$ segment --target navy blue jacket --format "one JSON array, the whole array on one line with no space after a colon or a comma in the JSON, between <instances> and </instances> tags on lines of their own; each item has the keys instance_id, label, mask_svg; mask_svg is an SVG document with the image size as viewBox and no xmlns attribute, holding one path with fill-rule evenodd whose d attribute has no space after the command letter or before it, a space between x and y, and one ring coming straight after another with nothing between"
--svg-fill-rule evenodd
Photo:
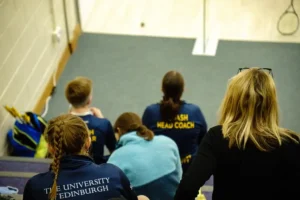
<instances>
[{"instance_id":1,"label":"navy blue jacket","mask_svg":"<svg viewBox=\"0 0 300 200\"><path fill-rule=\"evenodd\" d=\"M92 142L91 151L90 153L94 160L96 164L101 164L106 162L107 160L104 155L104 145L106 145L110 152L114 151L116 147L116 140L112 126L109 120L102 118L95 117L91 112L88 112L83 114L71 113L78 116L82 118L83 120L87 125L90 131L91 137Z\"/></svg>"},{"instance_id":2,"label":"navy blue jacket","mask_svg":"<svg viewBox=\"0 0 300 200\"><path fill-rule=\"evenodd\" d=\"M124 198L128 200L137 200L137 196L132 190L128 179L120 169L114 165L110 164L106 164L98 165L94 163L92 159L86 156L66 156L62 158L57 183L57 200L70 198L76 200L88 199L91 200L107 200L120 199ZM53 183L54 173L50 171L48 172L39 174L31 178L26 184L23 196L23 200L49 200L48 196Z\"/></svg>"},{"instance_id":3,"label":"navy blue jacket","mask_svg":"<svg viewBox=\"0 0 300 200\"><path fill-rule=\"evenodd\" d=\"M174 123L170 123L162 121L160 111L160 103L149 105L144 112L142 119L144 125L150 129L157 135L164 135L169 137L173 139L177 144L182 162L183 171L185 172L196 154L197 148L201 141L207 131L207 124L205 119L199 107L196 105L184 102L182 103L179 113L176 118Z\"/></svg>"}]
</instances>

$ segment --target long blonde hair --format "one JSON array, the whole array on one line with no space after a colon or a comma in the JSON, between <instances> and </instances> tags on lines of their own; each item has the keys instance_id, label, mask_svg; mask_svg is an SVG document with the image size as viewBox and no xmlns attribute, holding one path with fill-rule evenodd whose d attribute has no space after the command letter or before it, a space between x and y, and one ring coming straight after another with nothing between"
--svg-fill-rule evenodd
<instances>
[{"instance_id":1,"label":"long blonde hair","mask_svg":"<svg viewBox=\"0 0 300 200\"><path fill-rule=\"evenodd\" d=\"M85 154L86 152L84 146L89 137L88 129L85 123L82 119L77 116L69 114L65 114L50 120L48 127L45 131L46 139L49 144L53 149L53 161L51 165L51 169L54 174L54 178L52 188L48 198L52 200L56 199L57 191L57 182L59 171L61 158L65 155L70 155Z\"/></svg>"},{"instance_id":2,"label":"long blonde hair","mask_svg":"<svg viewBox=\"0 0 300 200\"><path fill-rule=\"evenodd\" d=\"M236 146L241 149L245 149L246 145L249 140L261 151L269 151L281 145L284 140L290 139L297 142L299 137L296 133L279 127L279 117L277 97L275 84L272 77L266 72L258 68L249 68L251 69L244 70L232 78L229 83L225 96L221 105L219 122L222 126L222 130L224 137L229 139L229 147Z\"/></svg>"}]
</instances>

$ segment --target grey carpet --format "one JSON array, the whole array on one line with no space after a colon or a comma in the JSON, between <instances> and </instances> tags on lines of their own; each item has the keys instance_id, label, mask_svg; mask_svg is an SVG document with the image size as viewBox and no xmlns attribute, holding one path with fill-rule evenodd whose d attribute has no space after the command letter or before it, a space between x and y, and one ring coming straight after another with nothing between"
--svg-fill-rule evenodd
<instances>
[{"instance_id":1,"label":"grey carpet","mask_svg":"<svg viewBox=\"0 0 300 200\"><path fill-rule=\"evenodd\" d=\"M118 115L126 111L132 111L142 115L146 106L159 101L162 95L160 90L162 77L168 71L174 69L183 73L186 83L186 88L183 98L200 106L207 120L209 128L217 123L217 112L226 88L227 82L230 77L236 74L239 67L252 66L269 67L273 69L278 91L281 113L281 126L300 132L299 120L300 116L300 108L298 104L300 100L300 44L270 43L228 41L220 41L216 57L195 56L191 55L195 40L189 39L126 36L122 35L88 34L83 34L79 41L78 48L69 61L58 83L56 94L51 101L47 119L51 118L67 111L68 105L64 96L64 89L67 82L77 76L86 76L92 79L94 83L94 96L93 105L99 107L107 118L114 122Z\"/></svg>"}]
</instances>

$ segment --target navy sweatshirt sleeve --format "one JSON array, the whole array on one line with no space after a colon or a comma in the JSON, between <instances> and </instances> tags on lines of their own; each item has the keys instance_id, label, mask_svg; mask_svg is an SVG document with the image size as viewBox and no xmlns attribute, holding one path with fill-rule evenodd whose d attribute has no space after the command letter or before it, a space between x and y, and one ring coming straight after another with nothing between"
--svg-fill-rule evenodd
<instances>
[{"instance_id":1,"label":"navy sweatshirt sleeve","mask_svg":"<svg viewBox=\"0 0 300 200\"><path fill-rule=\"evenodd\" d=\"M137 196L131 187L130 183L128 179L124 173L120 170L121 183L123 187L124 190L123 190L122 194L126 200L138 200Z\"/></svg>"},{"instance_id":2,"label":"navy sweatshirt sleeve","mask_svg":"<svg viewBox=\"0 0 300 200\"><path fill-rule=\"evenodd\" d=\"M197 154L193 162L188 170L185 174L178 188L174 200L194 200L198 194L199 190L205 183L210 177L213 173L213 172L216 167L216 156L213 150L213 138L214 134L212 128L204 137L202 142L199 147Z\"/></svg>"},{"instance_id":3,"label":"navy sweatshirt sleeve","mask_svg":"<svg viewBox=\"0 0 300 200\"><path fill-rule=\"evenodd\" d=\"M32 195L32 190L30 180L26 183L26 185L24 189L23 196L23 200L35 200L35 199Z\"/></svg>"},{"instance_id":4,"label":"navy sweatshirt sleeve","mask_svg":"<svg viewBox=\"0 0 300 200\"><path fill-rule=\"evenodd\" d=\"M197 140L198 144L200 144L204 136L207 132L207 124L204 116L202 112L198 106L196 112L195 110L195 115L198 120L199 118L200 124L200 130L198 135L198 139Z\"/></svg>"},{"instance_id":5,"label":"navy sweatshirt sleeve","mask_svg":"<svg viewBox=\"0 0 300 200\"><path fill-rule=\"evenodd\" d=\"M150 115L150 111L149 107L147 107L144 112L142 117L142 121L143 125L145 125L149 130L150 128L150 120L149 122Z\"/></svg>"},{"instance_id":6,"label":"navy sweatshirt sleeve","mask_svg":"<svg viewBox=\"0 0 300 200\"><path fill-rule=\"evenodd\" d=\"M106 139L105 144L109 150L111 154L115 149L116 147L116 140L115 135L111 124L108 120L107 122L107 126Z\"/></svg>"}]
</instances>

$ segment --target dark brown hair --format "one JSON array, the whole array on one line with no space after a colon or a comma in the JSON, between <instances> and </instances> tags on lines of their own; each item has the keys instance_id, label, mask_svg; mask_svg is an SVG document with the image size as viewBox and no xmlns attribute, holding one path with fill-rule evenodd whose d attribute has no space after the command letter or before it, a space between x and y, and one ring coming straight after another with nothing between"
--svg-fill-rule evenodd
<instances>
[{"instance_id":1,"label":"dark brown hair","mask_svg":"<svg viewBox=\"0 0 300 200\"><path fill-rule=\"evenodd\" d=\"M89 133L86 125L83 120L79 117L74 115L69 114L65 114L57 117L49 121L49 124L45 132L46 139L48 143L53 149L53 161L51 165L51 169L54 174L54 179L51 191L48 197L52 200L56 199L57 187L57 182L60 164L60 161L63 155L76 155L81 153L83 149L85 144L89 137Z\"/></svg>"},{"instance_id":2,"label":"dark brown hair","mask_svg":"<svg viewBox=\"0 0 300 200\"><path fill-rule=\"evenodd\" d=\"M88 100L91 94L92 90L92 81L89 79L85 77L78 77L68 83L65 90L65 95L69 103L73 105L72 106L76 108L85 106L88 102Z\"/></svg>"},{"instance_id":3,"label":"dark brown hair","mask_svg":"<svg viewBox=\"0 0 300 200\"><path fill-rule=\"evenodd\" d=\"M173 71L168 71L163 78L162 85L162 90L164 94L163 98L160 103L160 108L161 116L163 121L174 121L174 120L176 116L179 112L182 101L180 100L184 89L184 81L183 77L179 72Z\"/></svg>"},{"instance_id":4,"label":"dark brown hair","mask_svg":"<svg viewBox=\"0 0 300 200\"><path fill-rule=\"evenodd\" d=\"M154 133L142 124L142 122L140 118L137 114L130 112L126 112L121 115L120 115L116 121L114 126L115 132L118 132L118 128L122 130L123 133L120 134L125 134L132 131L137 131L137 135L144 138L146 140L150 141L153 139L154 135Z\"/></svg>"}]
</instances>

